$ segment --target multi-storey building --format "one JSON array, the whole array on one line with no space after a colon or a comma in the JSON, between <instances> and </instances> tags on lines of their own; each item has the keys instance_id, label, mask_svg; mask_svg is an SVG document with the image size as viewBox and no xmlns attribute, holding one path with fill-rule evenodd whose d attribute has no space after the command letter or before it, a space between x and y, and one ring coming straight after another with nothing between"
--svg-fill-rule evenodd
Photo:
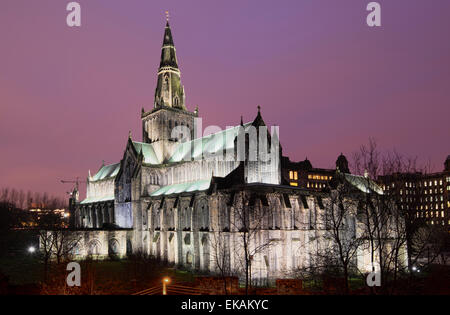
<instances>
[{"instance_id":1,"label":"multi-storey building","mask_svg":"<svg viewBox=\"0 0 450 315\"><path fill-rule=\"evenodd\" d=\"M385 176L380 176L379 179L385 193L395 196L399 206L409 214L411 220L418 219L422 220L432 225L442 225L450 227L450 156L448 156L444 164L444 170L441 172L426 174L420 172L410 173L397 173Z\"/></svg>"}]
</instances>

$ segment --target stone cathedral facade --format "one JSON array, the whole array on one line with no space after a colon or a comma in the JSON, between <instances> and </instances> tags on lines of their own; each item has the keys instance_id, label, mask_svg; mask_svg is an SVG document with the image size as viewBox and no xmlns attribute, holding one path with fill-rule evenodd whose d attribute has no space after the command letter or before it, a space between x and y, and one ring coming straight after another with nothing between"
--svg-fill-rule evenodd
<instances>
[{"instance_id":1,"label":"stone cathedral facade","mask_svg":"<svg viewBox=\"0 0 450 315\"><path fill-rule=\"evenodd\" d=\"M81 257L89 255L104 257L112 254L123 257L132 253L143 252L171 263L195 270L200 270L215 273L224 268L231 274L243 274L245 260L244 237L247 237L247 251L251 260L252 279L271 279L288 277L291 271L313 264L312 253L324 246L321 237L325 231L323 210L329 198L329 190L307 189L290 185L284 174L288 173L281 150L276 151L272 141L278 135L268 133L268 151L272 151L269 159L251 161L247 151L242 160L235 157L239 154L238 140L243 135L246 150L251 150L246 137L252 127L266 126L259 109L254 120L204 137L197 137L199 112L197 108L192 112L187 109L184 87L181 83L181 74L170 26L166 23L153 107L150 111L142 110L142 141L135 141L130 134L121 160L114 164L101 166L96 173L88 176L86 200L78 201L75 193L72 200L72 229L84 239L75 250L75 254ZM360 233L355 213L346 217L348 229L344 232L350 237L355 237ZM340 176L357 190L360 177L330 169L330 174ZM189 141L181 141L173 136L173 130L178 127L187 130ZM363 269L368 265L368 257L362 251L358 256L357 264ZM223 158L226 151L234 158Z\"/></svg>"}]
</instances>

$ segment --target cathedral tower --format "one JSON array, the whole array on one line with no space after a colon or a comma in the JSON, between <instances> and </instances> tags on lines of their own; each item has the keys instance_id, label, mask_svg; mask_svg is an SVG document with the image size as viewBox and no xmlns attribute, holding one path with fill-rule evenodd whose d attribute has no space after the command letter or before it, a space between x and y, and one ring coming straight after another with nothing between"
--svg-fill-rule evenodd
<instances>
[{"instance_id":1,"label":"cathedral tower","mask_svg":"<svg viewBox=\"0 0 450 315\"><path fill-rule=\"evenodd\" d=\"M152 143L156 154L160 162L163 163L169 159L178 144L177 140L173 137L172 132L175 127L180 126L186 126L190 131L190 138L192 139L194 132L194 120L197 115L197 111L194 113L188 111L185 104L185 94L183 85L181 83L181 75L176 54L176 50L173 39L171 28L167 19L167 21L164 32L160 63L157 75L158 75L153 108L151 111L147 112L142 108L143 138L143 143Z\"/></svg>"},{"instance_id":2,"label":"cathedral tower","mask_svg":"<svg viewBox=\"0 0 450 315\"><path fill-rule=\"evenodd\" d=\"M155 94L154 106L155 108L164 106L186 110L185 103L185 97L184 88L181 83L180 73L173 39L171 30L168 20L165 29L161 55L160 65L158 71L158 79Z\"/></svg>"}]
</instances>

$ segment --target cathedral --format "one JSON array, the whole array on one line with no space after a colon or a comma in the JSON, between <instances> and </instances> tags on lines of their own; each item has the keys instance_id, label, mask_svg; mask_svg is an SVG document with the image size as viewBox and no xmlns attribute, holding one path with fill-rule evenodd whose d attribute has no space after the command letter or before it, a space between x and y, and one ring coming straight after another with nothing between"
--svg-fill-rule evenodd
<instances>
[{"instance_id":1,"label":"cathedral","mask_svg":"<svg viewBox=\"0 0 450 315\"><path fill-rule=\"evenodd\" d=\"M215 133L200 137L198 107L192 113L186 105L186 97L170 25L168 21L165 27L153 109L141 111L142 138L137 142L130 133L122 158L112 165L102 165L96 173L88 175L86 198L80 201L76 190L71 196L71 230L83 239L74 250L74 254L81 258L89 255L104 259L112 255L123 257L135 253L143 253L184 268L213 274L244 275L250 264L250 276L256 283L290 276L296 269L309 266L315 262L311 254L323 246L321 236L325 231L323 213L330 196L329 184L339 177L356 190L366 193L362 177L350 174L345 156L339 156L335 169L315 169L308 160L296 164L283 155L276 131L264 132L265 125L259 106L253 120ZM360 233L356 213L347 217L347 237L354 237ZM355 262L362 270L370 269L368 257L362 250ZM251 158L256 151L267 151L266 158ZM384 193L373 183L369 190L378 194Z\"/></svg>"}]
</instances>

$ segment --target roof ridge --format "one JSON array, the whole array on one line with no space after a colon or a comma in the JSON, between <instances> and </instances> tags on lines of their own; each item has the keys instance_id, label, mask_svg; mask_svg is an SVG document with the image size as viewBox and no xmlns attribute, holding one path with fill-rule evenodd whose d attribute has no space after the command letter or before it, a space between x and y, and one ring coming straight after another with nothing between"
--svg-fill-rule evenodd
<instances>
[{"instance_id":1,"label":"roof ridge","mask_svg":"<svg viewBox=\"0 0 450 315\"><path fill-rule=\"evenodd\" d=\"M188 142L196 140L205 138L222 133L229 130L236 128L241 127L241 125L237 125L235 126L229 126L229 128L226 128L220 131L218 131L214 133L204 136L197 138L195 138L189 141ZM244 123L244 126L253 124L251 123L253 122L246 122L248 123Z\"/></svg>"},{"instance_id":2,"label":"roof ridge","mask_svg":"<svg viewBox=\"0 0 450 315\"><path fill-rule=\"evenodd\" d=\"M119 162L115 163L113 163L105 165L102 166L104 167L116 165L121 163Z\"/></svg>"}]
</instances>

